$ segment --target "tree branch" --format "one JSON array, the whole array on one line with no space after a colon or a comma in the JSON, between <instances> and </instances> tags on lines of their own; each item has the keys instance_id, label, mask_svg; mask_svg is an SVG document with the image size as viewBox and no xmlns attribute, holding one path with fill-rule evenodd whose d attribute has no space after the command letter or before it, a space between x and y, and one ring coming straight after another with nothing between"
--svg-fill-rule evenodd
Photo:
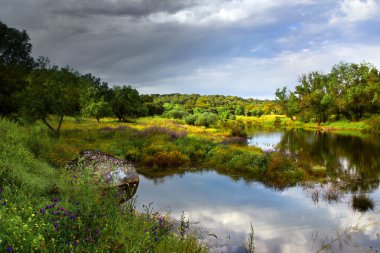
<instances>
[{"instance_id":1,"label":"tree branch","mask_svg":"<svg viewBox=\"0 0 380 253\"><path fill-rule=\"evenodd\" d=\"M44 122L48 127L50 129L54 132L56 132L54 128L47 122L46 117L44 117L43 120Z\"/></svg>"}]
</instances>

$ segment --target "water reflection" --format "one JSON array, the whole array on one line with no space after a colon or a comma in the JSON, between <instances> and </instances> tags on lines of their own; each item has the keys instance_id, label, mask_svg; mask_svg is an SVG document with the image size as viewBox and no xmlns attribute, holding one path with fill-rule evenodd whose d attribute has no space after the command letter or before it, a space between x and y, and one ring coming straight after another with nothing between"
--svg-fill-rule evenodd
<instances>
[{"instance_id":1,"label":"water reflection","mask_svg":"<svg viewBox=\"0 0 380 253\"><path fill-rule=\"evenodd\" d=\"M346 185L341 186L347 190L357 192L368 192L378 188L380 176L380 161L379 157L380 151L380 138L375 136L360 137L322 132L313 132L300 129L284 130L273 130L265 131L261 129L251 132L251 137L249 143L252 145L259 144L259 146L268 143L266 137L271 136L269 142L278 150L291 154L302 160L327 167L329 175L340 180L345 181Z\"/></svg>"},{"instance_id":2,"label":"water reflection","mask_svg":"<svg viewBox=\"0 0 380 253\"><path fill-rule=\"evenodd\" d=\"M174 175L168 178L161 184L155 184L152 180L140 175L140 185L137 192L138 200L140 204L153 202L155 207L163 211L169 211L172 216L179 219L184 210L192 222L198 222L203 225L205 230L218 236L218 239L204 234L203 239L213 246L211 252L241 252L250 231L250 222L254 225L255 235L256 252L280 253L295 252L315 252L325 244L347 229L359 224L360 230L353 230L343 236L332 245L331 249L323 252L358 252L358 246L367 251L371 247L379 249L380 245L377 235L380 229L378 225L366 226L377 221L377 215L373 212L364 213L352 211L351 206L351 194L340 196L340 201L334 202L321 201L313 202L305 193L305 188L299 187L290 188L283 191L274 191L258 183L247 183L242 180L234 181L230 178L211 171L199 172L185 173L180 176ZM377 190L367 196L375 201L379 199L380 195Z\"/></svg>"}]
</instances>

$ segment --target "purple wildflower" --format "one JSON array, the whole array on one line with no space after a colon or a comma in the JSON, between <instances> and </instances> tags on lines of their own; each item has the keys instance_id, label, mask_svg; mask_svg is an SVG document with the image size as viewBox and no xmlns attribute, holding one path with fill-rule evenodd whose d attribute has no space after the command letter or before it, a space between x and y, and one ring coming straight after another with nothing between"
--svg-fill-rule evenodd
<instances>
[{"instance_id":1,"label":"purple wildflower","mask_svg":"<svg viewBox=\"0 0 380 253\"><path fill-rule=\"evenodd\" d=\"M75 215L72 215L68 218L73 219L75 218Z\"/></svg>"},{"instance_id":2,"label":"purple wildflower","mask_svg":"<svg viewBox=\"0 0 380 253\"><path fill-rule=\"evenodd\" d=\"M40 213L43 214L45 214L45 210L42 208L41 210L40 208Z\"/></svg>"},{"instance_id":3,"label":"purple wildflower","mask_svg":"<svg viewBox=\"0 0 380 253\"><path fill-rule=\"evenodd\" d=\"M155 241L158 241L158 239L159 238L155 237Z\"/></svg>"},{"instance_id":4,"label":"purple wildflower","mask_svg":"<svg viewBox=\"0 0 380 253\"><path fill-rule=\"evenodd\" d=\"M79 243L78 239L77 241L76 239L74 242L75 245L78 245Z\"/></svg>"},{"instance_id":5,"label":"purple wildflower","mask_svg":"<svg viewBox=\"0 0 380 253\"><path fill-rule=\"evenodd\" d=\"M54 202L59 202L59 198L58 197L54 199Z\"/></svg>"},{"instance_id":6,"label":"purple wildflower","mask_svg":"<svg viewBox=\"0 0 380 253\"><path fill-rule=\"evenodd\" d=\"M8 252L12 252L13 250L12 246L10 246L5 250Z\"/></svg>"}]
</instances>

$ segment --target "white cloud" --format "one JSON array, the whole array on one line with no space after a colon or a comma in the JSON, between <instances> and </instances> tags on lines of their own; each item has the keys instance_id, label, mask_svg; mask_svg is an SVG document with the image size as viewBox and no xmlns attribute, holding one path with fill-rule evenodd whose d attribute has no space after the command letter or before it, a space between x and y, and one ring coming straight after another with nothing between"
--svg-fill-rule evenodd
<instances>
[{"instance_id":1,"label":"white cloud","mask_svg":"<svg viewBox=\"0 0 380 253\"><path fill-rule=\"evenodd\" d=\"M257 25L275 22L277 18L273 13L274 10L281 8L286 8L291 6L306 5L314 4L312 0L299 0L290 2L285 0L254 0L256 1L247 0L219 1L215 0L200 3L200 4L172 13L165 12L153 13L147 19L154 23L174 23L205 26L210 25L218 26L227 24L250 25Z\"/></svg>"},{"instance_id":2,"label":"white cloud","mask_svg":"<svg viewBox=\"0 0 380 253\"><path fill-rule=\"evenodd\" d=\"M380 9L379 0L341 0L339 6L331 18L330 21L332 24L344 22L351 22L349 23L368 20L378 18Z\"/></svg>"},{"instance_id":3,"label":"white cloud","mask_svg":"<svg viewBox=\"0 0 380 253\"><path fill-rule=\"evenodd\" d=\"M301 74L316 71L328 72L333 65L337 64L341 61L352 62L360 62L364 60L368 62L372 63L376 66L380 66L380 45L352 44L347 44L339 43L333 44L329 43L318 48L306 48L295 51L289 51L283 52L272 58L242 57L231 59L228 63L216 64L210 67L204 66L200 67L195 71L184 75L151 82L151 86L145 84L138 90L143 93L172 93L176 92L189 93L214 94L227 94L236 95L244 97L263 98L273 98L275 89L285 85L292 88L297 84L298 78Z\"/></svg>"}]
</instances>

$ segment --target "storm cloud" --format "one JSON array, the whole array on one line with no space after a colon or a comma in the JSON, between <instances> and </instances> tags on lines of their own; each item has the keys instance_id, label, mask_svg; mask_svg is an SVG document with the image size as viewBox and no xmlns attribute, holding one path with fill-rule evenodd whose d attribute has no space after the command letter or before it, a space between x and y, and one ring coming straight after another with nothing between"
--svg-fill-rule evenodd
<instances>
[{"instance_id":1,"label":"storm cloud","mask_svg":"<svg viewBox=\"0 0 380 253\"><path fill-rule=\"evenodd\" d=\"M33 45L33 55L36 57L41 55L49 57L51 61L61 66L67 65L84 73L90 72L113 85L130 84L143 93L171 93L175 92L188 93L237 95L245 97L272 98L275 89L284 85L294 86L300 74L315 70L327 71L335 64L341 61L355 62L368 61L380 67L380 35L377 31L380 24L380 20L377 14L380 10L379 0L344 0L340 1L324 0L319 1L307 0L228 0L160 0L83 0L79 1L69 0L56 1L46 0L0 0L0 20L9 26L27 30Z\"/></svg>"}]
</instances>

